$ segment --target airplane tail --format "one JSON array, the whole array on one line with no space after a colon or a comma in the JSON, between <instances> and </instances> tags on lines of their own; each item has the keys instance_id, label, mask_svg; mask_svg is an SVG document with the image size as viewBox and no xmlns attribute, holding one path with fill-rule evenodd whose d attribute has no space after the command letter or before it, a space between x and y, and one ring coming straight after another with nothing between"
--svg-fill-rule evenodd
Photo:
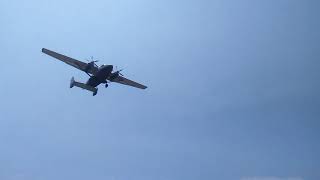
<instances>
[{"instance_id":1,"label":"airplane tail","mask_svg":"<svg viewBox=\"0 0 320 180\"><path fill-rule=\"evenodd\" d=\"M70 86L70 88L73 88L75 86L89 91L93 92L93 96L95 96L97 94L98 88L93 87L83 83L75 81L73 76L71 79Z\"/></svg>"},{"instance_id":2,"label":"airplane tail","mask_svg":"<svg viewBox=\"0 0 320 180\"><path fill-rule=\"evenodd\" d=\"M74 83L75 81L73 76L71 79L70 86L70 88L73 88L74 87Z\"/></svg>"}]
</instances>

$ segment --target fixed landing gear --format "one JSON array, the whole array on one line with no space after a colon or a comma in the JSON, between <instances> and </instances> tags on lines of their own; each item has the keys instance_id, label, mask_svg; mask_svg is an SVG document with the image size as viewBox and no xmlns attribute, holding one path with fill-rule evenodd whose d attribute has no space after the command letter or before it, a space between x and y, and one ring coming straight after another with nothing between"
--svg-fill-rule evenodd
<instances>
[{"instance_id":1,"label":"fixed landing gear","mask_svg":"<svg viewBox=\"0 0 320 180\"><path fill-rule=\"evenodd\" d=\"M108 88L108 84L106 82L105 87L106 88Z\"/></svg>"}]
</instances>

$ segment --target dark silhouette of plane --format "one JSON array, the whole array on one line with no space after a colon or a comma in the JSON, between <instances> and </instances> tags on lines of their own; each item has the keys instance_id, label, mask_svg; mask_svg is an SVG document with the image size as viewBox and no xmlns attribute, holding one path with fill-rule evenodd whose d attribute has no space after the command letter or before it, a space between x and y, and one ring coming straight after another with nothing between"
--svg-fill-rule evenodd
<instances>
[{"instance_id":1,"label":"dark silhouette of plane","mask_svg":"<svg viewBox=\"0 0 320 180\"><path fill-rule=\"evenodd\" d=\"M43 47L42 52L57 59L62 61L69 65L70 65L82 71L83 71L90 76L89 80L85 83L78 82L74 80L73 76L70 83L70 88L74 87L75 86L93 92L93 96L95 96L96 95L98 90L97 86L101 84L105 84L106 89L107 88L109 83L111 82L115 82L126 85L142 89L146 89L147 87L143 85L128 79L124 77L121 73L122 70L119 70L113 71L113 65L101 65L100 67L96 65L96 61L94 61L92 57L91 62L87 63L71 58L53 51L44 48Z\"/></svg>"}]
</instances>

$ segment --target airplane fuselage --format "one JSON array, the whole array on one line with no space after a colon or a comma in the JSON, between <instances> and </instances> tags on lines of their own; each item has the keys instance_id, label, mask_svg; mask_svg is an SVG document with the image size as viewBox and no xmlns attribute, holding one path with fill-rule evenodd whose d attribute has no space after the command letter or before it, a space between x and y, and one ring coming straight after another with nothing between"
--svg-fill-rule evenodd
<instances>
[{"instance_id":1,"label":"airplane fuselage","mask_svg":"<svg viewBox=\"0 0 320 180\"><path fill-rule=\"evenodd\" d=\"M113 70L113 66L111 65L103 65L99 67L98 72L94 74L94 75L90 77L86 84L90 86L95 87L102 83L106 83L106 79L111 75Z\"/></svg>"},{"instance_id":2,"label":"airplane fuselage","mask_svg":"<svg viewBox=\"0 0 320 180\"><path fill-rule=\"evenodd\" d=\"M97 86L100 84L105 84L106 88L110 82L114 82L130 86L141 89L145 89L148 87L128 79L124 77L121 73L122 70L117 70L113 72L113 66L111 65L103 65L99 67L99 66L94 63L98 62L92 58L92 61L88 63L83 62L53 51L49 50L45 48L42 48L42 52L67 64L84 72L88 75L90 76L89 80L85 83L75 81L73 76L71 79L70 84L70 88L77 87L93 92L93 95L96 95L98 90Z\"/></svg>"}]
</instances>

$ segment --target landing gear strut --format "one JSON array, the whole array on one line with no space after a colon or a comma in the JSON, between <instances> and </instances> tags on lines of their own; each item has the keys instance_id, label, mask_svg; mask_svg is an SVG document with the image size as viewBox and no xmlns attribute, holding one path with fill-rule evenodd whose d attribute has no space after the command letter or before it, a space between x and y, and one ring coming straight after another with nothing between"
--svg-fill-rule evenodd
<instances>
[{"instance_id":1,"label":"landing gear strut","mask_svg":"<svg viewBox=\"0 0 320 180\"><path fill-rule=\"evenodd\" d=\"M106 82L105 87L106 88L108 88L108 84Z\"/></svg>"}]
</instances>

